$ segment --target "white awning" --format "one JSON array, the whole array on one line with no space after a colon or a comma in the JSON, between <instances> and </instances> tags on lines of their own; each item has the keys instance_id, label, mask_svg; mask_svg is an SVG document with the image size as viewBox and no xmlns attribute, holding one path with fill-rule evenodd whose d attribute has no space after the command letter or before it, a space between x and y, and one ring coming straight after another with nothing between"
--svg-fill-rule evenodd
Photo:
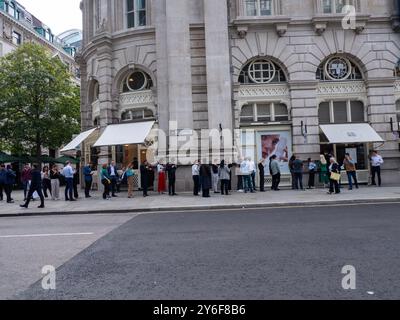
<instances>
[{"instance_id":1,"label":"white awning","mask_svg":"<svg viewBox=\"0 0 400 320\"><path fill-rule=\"evenodd\" d=\"M108 146L128 145L135 144L143 144L150 133L152 129L155 122L151 121L152 122L142 122L121 124L109 125L94 145L95 147Z\"/></svg>"},{"instance_id":2,"label":"white awning","mask_svg":"<svg viewBox=\"0 0 400 320\"><path fill-rule=\"evenodd\" d=\"M335 144L363 143L384 142L384 141L374 129L367 123L361 124L343 124L321 125L320 127L323 132L328 139L330 143Z\"/></svg>"},{"instance_id":3,"label":"white awning","mask_svg":"<svg viewBox=\"0 0 400 320\"><path fill-rule=\"evenodd\" d=\"M93 128L80 134L75 138L67 145L59 152L65 152L77 149L91 134L97 130L97 128Z\"/></svg>"}]
</instances>

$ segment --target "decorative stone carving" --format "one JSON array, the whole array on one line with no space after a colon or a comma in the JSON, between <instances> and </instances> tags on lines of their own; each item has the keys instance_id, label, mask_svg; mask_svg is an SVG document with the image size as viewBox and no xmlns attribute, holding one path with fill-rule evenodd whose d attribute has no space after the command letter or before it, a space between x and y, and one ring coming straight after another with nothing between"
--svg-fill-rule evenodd
<instances>
[{"instance_id":1,"label":"decorative stone carving","mask_svg":"<svg viewBox=\"0 0 400 320\"><path fill-rule=\"evenodd\" d=\"M260 86L254 85L250 85L248 86L241 86L239 90L239 94L238 94L240 98L257 97L277 97L288 96L289 94L289 87L286 85L272 85Z\"/></svg>"},{"instance_id":2,"label":"decorative stone carving","mask_svg":"<svg viewBox=\"0 0 400 320\"><path fill-rule=\"evenodd\" d=\"M314 26L316 34L320 36L324 33L327 27L327 23L315 23Z\"/></svg>"},{"instance_id":3,"label":"decorative stone carving","mask_svg":"<svg viewBox=\"0 0 400 320\"><path fill-rule=\"evenodd\" d=\"M120 104L121 108L124 108L128 106L143 105L150 105L154 104L154 96L152 91L150 90L145 90L147 91L132 92L128 93L124 93L120 95Z\"/></svg>"},{"instance_id":4,"label":"decorative stone carving","mask_svg":"<svg viewBox=\"0 0 400 320\"><path fill-rule=\"evenodd\" d=\"M345 82L335 83L331 82L327 83L321 83L318 85L317 92L318 95L323 95L330 96L334 95L357 94L365 94L367 90L365 85L364 82L360 82L356 81L358 82Z\"/></svg>"},{"instance_id":5,"label":"decorative stone carving","mask_svg":"<svg viewBox=\"0 0 400 320\"><path fill-rule=\"evenodd\" d=\"M279 37L281 37L285 35L287 31L288 27L288 25L286 24L277 24L276 26L276 30Z\"/></svg>"},{"instance_id":6,"label":"decorative stone carving","mask_svg":"<svg viewBox=\"0 0 400 320\"><path fill-rule=\"evenodd\" d=\"M239 27L237 28L238 36L242 39L244 39L246 37L248 30L248 28L246 27Z\"/></svg>"}]
</instances>

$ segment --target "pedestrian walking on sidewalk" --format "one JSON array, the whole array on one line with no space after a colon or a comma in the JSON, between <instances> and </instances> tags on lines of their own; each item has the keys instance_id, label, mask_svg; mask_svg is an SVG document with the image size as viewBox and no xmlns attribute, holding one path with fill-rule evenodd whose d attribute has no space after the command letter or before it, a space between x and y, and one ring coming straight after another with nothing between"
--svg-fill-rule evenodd
<instances>
[{"instance_id":1,"label":"pedestrian walking on sidewalk","mask_svg":"<svg viewBox=\"0 0 400 320\"><path fill-rule=\"evenodd\" d=\"M210 190L212 187L212 182L211 169L210 165L204 163L204 164L201 165L200 170L200 175L202 183L202 196L205 198L209 198L210 196Z\"/></svg>"},{"instance_id":2,"label":"pedestrian walking on sidewalk","mask_svg":"<svg viewBox=\"0 0 400 320\"><path fill-rule=\"evenodd\" d=\"M126 171L125 170L125 175L127 179L128 189L128 198L132 198L133 197L134 187L134 177L136 173L135 172L133 168L134 168L134 163L131 163L128 167Z\"/></svg>"},{"instance_id":3,"label":"pedestrian walking on sidewalk","mask_svg":"<svg viewBox=\"0 0 400 320\"><path fill-rule=\"evenodd\" d=\"M145 160L140 167L141 181L141 187L143 191L143 197L148 197L148 191L151 173L152 169L150 165L147 160Z\"/></svg>"},{"instance_id":4,"label":"pedestrian walking on sidewalk","mask_svg":"<svg viewBox=\"0 0 400 320\"><path fill-rule=\"evenodd\" d=\"M157 164L158 182L158 193L160 194L164 194L166 191L166 174L165 170L166 168L164 164L160 162Z\"/></svg>"},{"instance_id":5,"label":"pedestrian walking on sidewalk","mask_svg":"<svg viewBox=\"0 0 400 320\"><path fill-rule=\"evenodd\" d=\"M228 165L227 166L224 160L222 160L220 165L218 169L218 175L221 182L221 194L224 195L229 195L229 186L230 176L231 170Z\"/></svg>"},{"instance_id":6,"label":"pedestrian walking on sidewalk","mask_svg":"<svg viewBox=\"0 0 400 320\"><path fill-rule=\"evenodd\" d=\"M51 172L50 170L51 189L52 200L54 200L55 201L60 199L60 180L61 176L57 165L53 165Z\"/></svg>"},{"instance_id":7,"label":"pedestrian walking on sidewalk","mask_svg":"<svg viewBox=\"0 0 400 320\"><path fill-rule=\"evenodd\" d=\"M303 168L304 166L303 161L296 157L294 161L293 160L292 168L295 180L295 185L294 183L295 189L296 190L304 190L303 183Z\"/></svg>"},{"instance_id":8,"label":"pedestrian walking on sidewalk","mask_svg":"<svg viewBox=\"0 0 400 320\"><path fill-rule=\"evenodd\" d=\"M376 186L376 175L378 178L378 185L380 188L382 184L381 173L381 167L384 163L382 156L381 157L375 149L370 157L371 167L372 185Z\"/></svg>"},{"instance_id":9,"label":"pedestrian walking on sidewalk","mask_svg":"<svg viewBox=\"0 0 400 320\"><path fill-rule=\"evenodd\" d=\"M24 194L24 201L26 201L28 191L30 183L31 179L32 181L32 176L31 174L32 170L29 164L25 164L24 167L24 168L21 173L21 182L23 186Z\"/></svg>"},{"instance_id":10,"label":"pedestrian walking on sidewalk","mask_svg":"<svg viewBox=\"0 0 400 320\"><path fill-rule=\"evenodd\" d=\"M340 180L340 167L335 158L333 157L331 158L330 159L330 164L329 168L330 178L330 186L328 194L334 194L332 193L339 194L340 192L340 188L339 184Z\"/></svg>"},{"instance_id":11,"label":"pedestrian walking on sidewalk","mask_svg":"<svg viewBox=\"0 0 400 320\"><path fill-rule=\"evenodd\" d=\"M308 189L314 189L315 187L315 175L317 168L317 166L315 162L310 158L309 157L308 161L309 180L308 181Z\"/></svg>"},{"instance_id":12,"label":"pedestrian walking on sidewalk","mask_svg":"<svg viewBox=\"0 0 400 320\"><path fill-rule=\"evenodd\" d=\"M74 189L73 183L74 173L75 173L71 165L71 162L67 160L66 165L63 169L62 174L64 176L66 184L65 191L65 201L76 201L73 197L73 187Z\"/></svg>"},{"instance_id":13,"label":"pedestrian walking on sidewalk","mask_svg":"<svg viewBox=\"0 0 400 320\"><path fill-rule=\"evenodd\" d=\"M353 181L354 179L354 184L357 190L359 187L357 177L356 164L354 160L352 158L349 153L346 153L345 156L345 160L344 158L343 164L347 174L349 186L349 190L352 190L353 188Z\"/></svg>"},{"instance_id":14,"label":"pedestrian walking on sidewalk","mask_svg":"<svg viewBox=\"0 0 400 320\"><path fill-rule=\"evenodd\" d=\"M32 198L34 193L37 192L41 202L40 206L37 208L44 208L44 196L42 190L42 178L38 163L33 165L33 169L31 172L31 177L32 179L30 185L29 191L27 195L25 203L19 206L23 208L28 208L30 202Z\"/></svg>"},{"instance_id":15,"label":"pedestrian walking on sidewalk","mask_svg":"<svg viewBox=\"0 0 400 320\"><path fill-rule=\"evenodd\" d=\"M7 165L5 172L6 172L5 179L4 187L7 199L7 203L14 203L14 201L12 197L13 186L14 186L16 178L16 174L12 169L11 165Z\"/></svg>"},{"instance_id":16,"label":"pedestrian walking on sidewalk","mask_svg":"<svg viewBox=\"0 0 400 320\"><path fill-rule=\"evenodd\" d=\"M256 174L257 168L254 161L250 158L249 159L249 168L251 179L251 180L253 191L255 191L257 190L256 185Z\"/></svg>"},{"instance_id":17,"label":"pedestrian walking on sidewalk","mask_svg":"<svg viewBox=\"0 0 400 320\"><path fill-rule=\"evenodd\" d=\"M46 199L49 197L48 192L50 193L50 197L51 195L51 186L50 171L48 166L44 166L42 170L42 174L43 192Z\"/></svg>"},{"instance_id":18,"label":"pedestrian walking on sidewalk","mask_svg":"<svg viewBox=\"0 0 400 320\"><path fill-rule=\"evenodd\" d=\"M214 193L219 193L218 190L218 184L220 179L219 178L219 168L217 164L217 159L216 161L215 159L214 164L209 165L211 166L212 174L212 184Z\"/></svg>"},{"instance_id":19,"label":"pedestrian walking on sidewalk","mask_svg":"<svg viewBox=\"0 0 400 320\"><path fill-rule=\"evenodd\" d=\"M250 191L252 193L254 193L253 185L251 179L250 160L249 158L245 158L245 160L241 163L240 168L241 173L243 180L243 184L244 192L247 193Z\"/></svg>"},{"instance_id":20,"label":"pedestrian walking on sidewalk","mask_svg":"<svg viewBox=\"0 0 400 320\"><path fill-rule=\"evenodd\" d=\"M199 195L200 187L200 164L201 164L200 160L196 160L192 167L192 175L194 187L193 192L194 197Z\"/></svg>"},{"instance_id":21,"label":"pedestrian walking on sidewalk","mask_svg":"<svg viewBox=\"0 0 400 320\"><path fill-rule=\"evenodd\" d=\"M85 184L85 198L91 198L90 193L93 181L93 175L94 173L92 169L92 163L88 163L83 169L83 173Z\"/></svg>"},{"instance_id":22,"label":"pedestrian walking on sidewalk","mask_svg":"<svg viewBox=\"0 0 400 320\"><path fill-rule=\"evenodd\" d=\"M177 194L175 188L176 180L176 176L177 166L173 163L168 163L166 167L166 170L168 178L168 188L169 196L177 196Z\"/></svg>"},{"instance_id":23,"label":"pedestrian walking on sidewalk","mask_svg":"<svg viewBox=\"0 0 400 320\"><path fill-rule=\"evenodd\" d=\"M258 168L260 183L260 192L265 192L265 159L261 159L258 164Z\"/></svg>"},{"instance_id":24,"label":"pedestrian walking on sidewalk","mask_svg":"<svg viewBox=\"0 0 400 320\"><path fill-rule=\"evenodd\" d=\"M330 181L329 176L329 170L327 161L324 155L321 154L320 156L319 167L319 179L321 184L322 182L325 188L328 186L329 186Z\"/></svg>"},{"instance_id":25,"label":"pedestrian walking on sidewalk","mask_svg":"<svg viewBox=\"0 0 400 320\"><path fill-rule=\"evenodd\" d=\"M295 190L296 188L295 184L296 180L293 167L293 164L296 159L296 155L292 155L290 159L289 160L288 164L291 175L292 183L292 190Z\"/></svg>"},{"instance_id":26,"label":"pedestrian walking on sidewalk","mask_svg":"<svg viewBox=\"0 0 400 320\"><path fill-rule=\"evenodd\" d=\"M281 190L279 188L279 186L281 177L281 173L279 163L277 160L277 156L276 155L272 155L270 159L270 170L272 177L272 190L277 191Z\"/></svg>"},{"instance_id":27,"label":"pedestrian walking on sidewalk","mask_svg":"<svg viewBox=\"0 0 400 320\"><path fill-rule=\"evenodd\" d=\"M0 167L0 201L3 201L3 190L5 194L5 186L7 171L6 173L6 168L4 164L1 164Z\"/></svg>"},{"instance_id":28,"label":"pedestrian walking on sidewalk","mask_svg":"<svg viewBox=\"0 0 400 320\"><path fill-rule=\"evenodd\" d=\"M109 172L107 164L103 164L100 173L100 178L104 188L103 191L103 199L105 200L109 200L110 198L110 194L111 180L108 172Z\"/></svg>"},{"instance_id":29,"label":"pedestrian walking on sidewalk","mask_svg":"<svg viewBox=\"0 0 400 320\"><path fill-rule=\"evenodd\" d=\"M116 193L117 191L117 185L119 177L117 168L115 164L115 161L111 161L111 163L108 168L108 175L111 182L111 193L112 197L117 197Z\"/></svg>"}]
</instances>

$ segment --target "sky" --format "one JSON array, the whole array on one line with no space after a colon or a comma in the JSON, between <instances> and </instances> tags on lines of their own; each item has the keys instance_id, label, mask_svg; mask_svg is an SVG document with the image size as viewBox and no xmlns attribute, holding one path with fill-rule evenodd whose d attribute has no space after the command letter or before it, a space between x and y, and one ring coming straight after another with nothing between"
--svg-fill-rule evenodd
<instances>
[{"instance_id":1,"label":"sky","mask_svg":"<svg viewBox=\"0 0 400 320\"><path fill-rule=\"evenodd\" d=\"M57 35L69 29L82 29L82 17L80 7L79 9L80 0L16 0L28 11L35 16L51 29L53 33Z\"/></svg>"}]
</instances>

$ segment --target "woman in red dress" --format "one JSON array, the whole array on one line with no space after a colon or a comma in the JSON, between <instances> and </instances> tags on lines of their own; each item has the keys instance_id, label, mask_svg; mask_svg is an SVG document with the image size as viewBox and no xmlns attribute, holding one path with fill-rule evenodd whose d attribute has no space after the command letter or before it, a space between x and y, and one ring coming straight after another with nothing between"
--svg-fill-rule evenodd
<instances>
[{"instance_id":1,"label":"woman in red dress","mask_svg":"<svg viewBox=\"0 0 400 320\"><path fill-rule=\"evenodd\" d=\"M163 164L159 163L158 163L157 167L158 177L158 190L159 194L164 194L166 191L166 178L165 167Z\"/></svg>"}]
</instances>

